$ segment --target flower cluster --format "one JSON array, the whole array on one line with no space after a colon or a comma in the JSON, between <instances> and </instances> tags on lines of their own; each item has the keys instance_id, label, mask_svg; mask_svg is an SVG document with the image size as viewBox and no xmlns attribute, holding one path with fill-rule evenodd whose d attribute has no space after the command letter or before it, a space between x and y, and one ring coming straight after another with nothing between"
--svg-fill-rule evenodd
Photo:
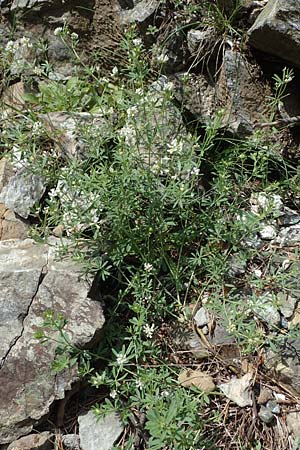
<instances>
[{"instance_id":1,"label":"flower cluster","mask_svg":"<svg viewBox=\"0 0 300 450\"><path fill-rule=\"evenodd\" d=\"M155 330L155 326L154 324L150 325L149 324L145 324L143 328L143 331L147 338L151 339L153 336Z\"/></svg>"},{"instance_id":2,"label":"flower cluster","mask_svg":"<svg viewBox=\"0 0 300 450\"><path fill-rule=\"evenodd\" d=\"M49 193L50 205L56 198L59 200L60 208L62 212L62 219L67 235L69 235L75 231L77 232L85 229L92 225L97 226L101 209L97 203L97 195L91 191L88 196L86 192L82 192L78 189L76 189L65 180L60 180L55 189L51 189Z\"/></svg>"},{"instance_id":3,"label":"flower cluster","mask_svg":"<svg viewBox=\"0 0 300 450\"><path fill-rule=\"evenodd\" d=\"M130 146L130 147L135 145L136 143L136 131L133 126L129 125L125 125L119 132L119 134L124 140L126 145Z\"/></svg>"}]
</instances>

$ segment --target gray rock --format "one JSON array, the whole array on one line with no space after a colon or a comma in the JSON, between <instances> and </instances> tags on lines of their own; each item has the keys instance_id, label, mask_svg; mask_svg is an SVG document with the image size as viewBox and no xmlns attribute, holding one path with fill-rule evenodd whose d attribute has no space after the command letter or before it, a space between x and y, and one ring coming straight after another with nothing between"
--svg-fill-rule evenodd
<instances>
[{"instance_id":1,"label":"gray rock","mask_svg":"<svg viewBox=\"0 0 300 450\"><path fill-rule=\"evenodd\" d=\"M245 273L247 266L247 260L246 262L242 255L236 254L229 259L229 275L232 276L237 276L242 275Z\"/></svg>"},{"instance_id":2,"label":"gray rock","mask_svg":"<svg viewBox=\"0 0 300 450\"><path fill-rule=\"evenodd\" d=\"M43 432L38 434L32 434L23 437L13 442L9 445L7 450L52 450L54 437L50 432Z\"/></svg>"},{"instance_id":3,"label":"gray rock","mask_svg":"<svg viewBox=\"0 0 300 450\"><path fill-rule=\"evenodd\" d=\"M52 5L50 4L55 2L52 0L13 0L11 7L11 11L15 11L27 9L33 9L38 10L46 5Z\"/></svg>"},{"instance_id":4,"label":"gray rock","mask_svg":"<svg viewBox=\"0 0 300 450\"><path fill-rule=\"evenodd\" d=\"M289 208L284 208L284 215L281 216L278 220L279 225L282 226L290 226L298 224L300 221L300 214L297 213L297 212L287 209Z\"/></svg>"},{"instance_id":5,"label":"gray rock","mask_svg":"<svg viewBox=\"0 0 300 450\"><path fill-rule=\"evenodd\" d=\"M92 114L84 112L77 113L55 112L52 112L40 115L40 119L43 123L48 131L53 134L60 153L62 157L75 158L82 159L87 156L88 150L82 135L83 134L82 129L86 127L93 127L93 133L104 140L110 131L113 121L113 117L112 113L109 118L101 114Z\"/></svg>"},{"instance_id":6,"label":"gray rock","mask_svg":"<svg viewBox=\"0 0 300 450\"><path fill-rule=\"evenodd\" d=\"M288 227L282 229L274 240L273 243L278 244L283 247L288 246L294 246L299 244L300 242L300 224L298 224Z\"/></svg>"},{"instance_id":7,"label":"gray rock","mask_svg":"<svg viewBox=\"0 0 300 450\"><path fill-rule=\"evenodd\" d=\"M257 297L254 301L250 300L250 304L255 315L261 320L265 323L271 327L278 327L280 324L280 315L277 309L276 304L276 297L271 293L267 292L267 293Z\"/></svg>"},{"instance_id":8,"label":"gray rock","mask_svg":"<svg viewBox=\"0 0 300 450\"><path fill-rule=\"evenodd\" d=\"M25 219L27 219L30 213L31 208L41 199L46 189L46 185L43 177L30 173L28 169L23 168L12 177L11 177L7 185L3 187L2 191L0 194L0 202L4 203L7 207Z\"/></svg>"},{"instance_id":9,"label":"gray rock","mask_svg":"<svg viewBox=\"0 0 300 450\"><path fill-rule=\"evenodd\" d=\"M300 339L296 339L288 338L278 349L276 353L269 351L266 356L265 365L272 375L288 386L292 391L298 394L300 393Z\"/></svg>"},{"instance_id":10,"label":"gray rock","mask_svg":"<svg viewBox=\"0 0 300 450\"><path fill-rule=\"evenodd\" d=\"M61 437L61 441L63 445L65 450L80 450L80 446L79 441L80 443L79 435L75 434L66 434L68 435L64 435Z\"/></svg>"},{"instance_id":11,"label":"gray rock","mask_svg":"<svg viewBox=\"0 0 300 450\"><path fill-rule=\"evenodd\" d=\"M233 134L242 137L252 134L254 130L255 123L260 122L266 115L268 111L268 95L271 95L270 87L260 81L260 73L256 67L250 65L240 53L234 50L227 50L224 52L222 68L217 84L217 91L219 100L224 109L223 124Z\"/></svg>"},{"instance_id":12,"label":"gray rock","mask_svg":"<svg viewBox=\"0 0 300 450\"><path fill-rule=\"evenodd\" d=\"M4 186L8 183L10 178L14 175L15 171L11 162L6 158L2 158L0 161L0 192L2 191L3 187Z\"/></svg>"},{"instance_id":13,"label":"gray rock","mask_svg":"<svg viewBox=\"0 0 300 450\"><path fill-rule=\"evenodd\" d=\"M300 429L299 425L300 421L300 412L291 412L286 415L286 422L289 433L293 435L295 437L300 437Z\"/></svg>"},{"instance_id":14,"label":"gray rock","mask_svg":"<svg viewBox=\"0 0 300 450\"><path fill-rule=\"evenodd\" d=\"M252 234L243 238L241 242L244 247L252 248L257 249L261 248L264 244L263 240L255 233Z\"/></svg>"},{"instance_id":15,"label":"gray rock","mask_svg":"<svg viewBox=\"0 0 300 450\"><path fill-rule=\"evenodd\" d=\"M201 74L197 75L184 73L182 74L176 75L175 82L176 89L175 93L175 97L182 105L182 106L194 116L196 120L206 125L211 124L211 119L216 112L219 106L215 88L211 83L208 78Z\"/></svg>"},{"instance_id":16,"label":"gray rock","mask_svg":"<svg viewBox=\"0 0 300 450\"><path fill-rule=\"evenodd\" d=\"M225 327L221 325L217 322L214 328L213 337L212 335L211 342L213 345L222 347L223 346L227 346L235 344L235 338L227 331ZM219 321L220 323L220 318Z\"/></svg>"},{"instance_id":17,"label":"gray rock","mask_svg":"<svg viewBox=\"0 0 300 450\"><path fill-rule=\"evenodd\" d=\"M83 450L111 450L111 448L122 432L124 428L117 414L113 413L109 414L99 420L91 410L87 414L78 416L79 427L80 445Z\"/></svg>"},{"instance_id":18,"label":"gray rock","mask_svg":"<svg viewBox=\"0 0 300 450\"><path fill-rule=\"evenodd\" d=\"M249 31L249 40L251 45L260 50L279 57L290 62L295 65L300 65L300 0L269 0L266 6L260 14Z\"/></svg>"},{"instance_id":19,"label":"gray rock","mask_svg":"<svg viewBox=\"0 0 300 450\"><path fill-rule=\"evenodd\" d=\"M299 300L300 299L288 293L283 292L279 292L276 296L279 303L279 308L282 315L287 319L289 319L294 313L297 304Z\"/></svg>"},{"instance_id":20,"label":"gray rock","mask_svg":"<svg viewBox=\"0 0 300 450\"><path fill-rule=\"evenodd\" d=\"M71 51L67 46L62 40L62 39L58 37L53 35L54 36L49 37L48 41L49 41L47 53L48 51L48 54L49 60L54 61L60 61L58 62L69 60L71 56Z\"/></svg>"},{"instance_id":21,"label":"gray rock","mask_svg":"<svg viewBox=\"0 0 300 450\"><path fill-rule=\"evenodd\" d=\"M209 27L204 30L192 29L188 31L187 36L187 43L189 51L193 54L197 52L197 56L199 59L204 58L211 53L216 43L217 38L215 29L213 27Z\"/></svg>"},{"instance_id":22,"label":"gray rock","mask_svg":"<svg viewBox=\"0 0 300 450\"><path fill-rule=\"evenodd\" d=\"M159 5L159 0L142 0L138 2L135 2L135 6L130 9L121 9L119 12L119 18L120 22L123 26L127 26L136 22L141 24L147 21L155 12Z\"/></svg>"},{"instance_id":23,"label":"gray rock","mask_svg":"<svg viewBox=\"0 0 300 450\"><path fill-rule=\"evenodd\" d=\"M30 433L33 428L47 414L52 403L56 400L64 398L65 391L71 389L71 385L78 378L76 365L56 375L51 371L51 365L55 357L56 344L53 340L43 346L35 337L35 333L43 323L44 312L50 310L63 315L67 321L65 330L68 335L71 345L85 347L97 339L104 322L104 318L100 304L88 298L91 284L80 277L81 267L67 260L63 261L54 260L55 248L48 245L38 245L28 239L24 241L0 241L0 306L1 310L0 333L0 444L8 443L21 436ZM55 338L56 332L48 329L47 334Z\"/></svg>"},{"instance_id":24,"label":"gray rock","mask_svg":"<svg viewBox=\"0 0 300 450\"><path fill-rule=\"evenodd\" d=\"M259 232L260 237L264 240L271 240L277 237L277 230L275 226L267 224L263 224Z\"/></svg>"},{"instance_id":25,"label":"gray rock","mask_svg":"<svg viewBox=\"0 0 300 450\"><path fill-rule=\"evenodd\" d=\"M269 400L266 405L267 408L274 414L280 414L280 407L278 403L274 400Z\"/></svg>"},{"instance_id":26,"label":"gray rock","mask_svg":"<svg viewBox=\"0 0 300 450\"><path fill-rule=\"evenodd\" d=\"M274 415L271 410L267 407L265 406L261 406L258 413L258 416L264 423L269 424L273 421L274 417Z\"/></svg>"}]
</instances>

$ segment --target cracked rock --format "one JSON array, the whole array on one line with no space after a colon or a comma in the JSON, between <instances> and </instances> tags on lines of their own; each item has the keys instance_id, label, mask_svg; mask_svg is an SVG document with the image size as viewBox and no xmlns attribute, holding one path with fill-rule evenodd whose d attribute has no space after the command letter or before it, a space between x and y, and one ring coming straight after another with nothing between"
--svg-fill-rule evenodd
<instances>
[{"instance_id":1,"label":"cracked rock","mask_svg":"<svg viewBox=\"0 0 300 450\"><path fill-rule=\"evenodd\" d=\"M77 370L75 366L55 375L50 368L55 356L56 343L50 342L45 347L35 337L35 333L43 323L44 312L50 310L63 315L67 321L65 330L72 345L85 347L99 338L99 334L104 322L103 312L99 303L89 298L90 283L79 277L81 268L68 260L56 262L54 258L55 249L49 245L38 245L29 239L4 241L0 242L0 306L1 310L0 331L0 444L9 443L23 435L30 433L35 425L39 423L49 412L50 407L54 401L64 398L65 391L71 389L71 385L77 378ZM55 337L55 332L47 329L47 335Z\"/></svg>"}]
</instances>

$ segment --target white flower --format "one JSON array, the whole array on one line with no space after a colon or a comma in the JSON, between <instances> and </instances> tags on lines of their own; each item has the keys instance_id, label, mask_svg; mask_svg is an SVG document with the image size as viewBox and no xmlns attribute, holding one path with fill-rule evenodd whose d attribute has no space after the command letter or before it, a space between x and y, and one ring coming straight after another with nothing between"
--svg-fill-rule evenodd
<instances>
[{"instance_id":1,"label":"white flower","mask_svg":"<svg viewBox=\"0 0 300 450\"><path fill-rule=\"evenodd\" d=\"M134 38L132 42L133 44L133 45L137 46L141 45L142 41L141 38L135 38L135 40Z\"/></svg>"},{"instance_id":2,"label":"white flower","mask_svg":"<svg viewBox=\"0 0 300 450\"><path fill-rule=\"evenodd\" d=\"M24 47L31 48L32 48L33 45L32 44L30 41L30 39L24 36L19 40L20 45Z\"/></svg>"},{"instance_id":3,"label":"white flower","mask_svg":"<svg viewBox=\"0 0 300 450\"><path fill-rule=\"evenodd\" d=\"M34 123L32 126L32 129L31 130L33 135L38 135L42 132L44 128L42 123L39 121L35 122Z\"/></svg>"},{"instance_id":4,"label":"white flower","mask_svg":"<svg viewBox=\"0 0 300 450\"><path fill-rule=\"evenodd\" d=\"M164 91L173 91L175 87L174 83L170 81L168 82L164 85Z\"/></svg>"},{"instance_id":5,"label":"white flower","mask_svg":"<svg viewBox=\"0 0 300 450\"><path fill-rule=\"evenodd\" d=\"M74 32L72 32L70 37L71 37L72 40L77 40L78 38L78 34Z\"/></svg>"},{"instance_id":6,"label":"white flower","mask_svg":"<svg viewBox=\"0 0 300 450\"><path fill-rule=\"evenodd\" d=\"M200 171L200 169L196 167L193 167L191 171L190 172L191 175L199 175Z\"/></svg>"},{"instance_id":7,"label":"white flower","mask_svg":"<svg viewBox=\"0 0 300 450\"><path fill-rule=\"evenodd\" d=\"M183 150L183 142L178 139L179 138L174 138L169 145L168 143L167 146L167 152L170 154L177 153L181 153Z\"/></svg>"},{"instance_id":8,"label":"white flower","mask_svg":"<svg viewBox=\"0 0 300 450\"><path fill-rule=\"evenodd\" d=\"M135 92L137 95L142 96L144 94L144 90L141 88L137 88L135 91Z\"/></svg>"},{"instance_id":9,"label":"white flower","mask_svg":"<svg viewBox=\"0 0 300 450\"><path fill-rule=\"evenodd\" d=\"M135 382L137 388L140 389L144 387L144 383L139 379L138 378Z\"/></svg>"},{"instance_id":10,"label":"white flower","mask_svg":"<svg viewBox=\"0 0 300 450\"><path fill-rule=\"evenodd\" d=\"M16 44L17 45L15 41L9 40L11 41L8 41L6 45L5 50L9 52L13 52L16 48Z\"/></svg>"},{"instance_id":11,"label":"white flower","mask_svg":"<svg viewBox=\"0 0 300 450\"><path fill-rule=\"evenodd\" d=\"M41 76L43 73L43 68L41 67L35 67L34 70L34 74L38 76Z\"/></svg>"},{"instance_id":12,"label":"white flower","mask_svg":"<svg viewBox=\"0 0 300 450\"><path fill-rule=\"evenodd\" d=\"M259 269L255 269L253 272L256 277L261 278L262 276L262 271Z\"/></svg>"},{"instance_id":13,"label":"white flower","mask_svg":"<svg viewBox=\"0 0 300 450\"><path fill-rule=\"evenodd\" d=\"M116 390L112 390L110 393L110 397L113 399L115 399L117 396L117 391Z\"/></svg>"},{"instance_id":14,"label":"white flower","mask_svg":"<svg viewBox=\"0 0 300 450\"><path fill-rule=\"evenodd\" d=\"M112 76L117 76L119 71L118 72L118 68L116 67L117 66L113 67L111 74L112 72Z\"/></svg>"},{"instance_id":15,"label":"white flower","mask_svg":"<svg viewBox=\"0 0 300 450\"><path fill-rule=\"evenodd\" d=\"M127 361L127 357L123 353L119 353L117 356L116 361L117 365L121 366L124 365Z\"/></svg>"},{"instance_id":16,"label":"white flower","mask_svg":"<svg viewBox=\"0 0 300 450\"><path fill-rule=\"evenodd\" d=\"M162 53L158 55L157 56L156 58L158 63L166 63L169 59L168 55L164 53Z\"/></svg>"},{"instance_id":17,"label":"white flower","mask_svg":"<svg viewBox=\"0 0 300 450\"><path fill-rule=\"evenodd\" d=\"M62 27L58 27L56 28L55 29L53 33L55 36L59 36L61 33L62 35L63 29Z\"/></svg>"},{"instance_id":18,"label":"white flower","mask_svg":"<svg viewBox=\"0 0 300 450\"><path fill-rule=\"evenodd\" d=\"M153 336L155 329L155 325L153 324L150 326L149 324L145 324L147 325L144 325L143 330L147 338L151 339Z\"/></svg>"},{"instance_id":19,"label":"white flower","mask_svg":"<svg viewBox=\"0 0 300 450\"><path fill-rule=\"evenodd\" d=\"M161 397L168 397L170 394L170 392L166 390L165 390L161 392Z\"/></svg>"},{"instance_id":20,"label":"white flower","mask_svg":"<svg viewBox=\"0 0 300 450\"><path fill-rule=\"evenodd\" d=\"M101 374L97 373L97 374L91 377L90 384L93 386L98 387L104 384L105 374L106 373Z\"/></svg>"},{"instance_id":21,"label":"white flower","mask_svg":"<svg viewBox=\"0 0 300 450\"><path fill-rule=\"evenodd\" d=\"M136 143L136 132L134 128L132 126L128 125L124 127L119 131L120 136L124 137L125 139L125 143L129 146L134 146Z\"/></svg>"},{"instance_id":22,"label":"white flower","mask_svg":"<svg viewBox=\"0 0 300 450\"><path fill-rule=\"evenodd\" d=\"M127 110L127 114L128 118L130 118L134 117L138 114L138 110L137 106L133 106L131 107Z\"/></svg>"},{"instance_id":23,"label":"white flower","mask_svg":"<svg viewBox=\"0 0 300 450\"><path fill-rule=\"evenodd\" d=\"M144 270L149 273L150 272L153 270L153 265L149 263L145 263L144 266Z\"/></svg>"}]
</instances>

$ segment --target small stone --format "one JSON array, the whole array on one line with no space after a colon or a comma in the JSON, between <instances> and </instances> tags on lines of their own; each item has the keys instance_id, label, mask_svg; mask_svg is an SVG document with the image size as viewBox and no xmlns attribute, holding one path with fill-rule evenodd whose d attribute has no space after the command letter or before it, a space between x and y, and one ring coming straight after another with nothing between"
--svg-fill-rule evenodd
<instances>
[{"instance_id":1,"label":"small stone","mask_svg":"<svg viewBox=\"0 0 300 450\"><path fill-rule=\"evenodd\" d=\"M300 224L298 224L288 227L282 229L274 240L273 243L278 244L283 247L286 246L294 246L299 244L300 242Z\"/></svg>"},{"instance_id":2,"label":"small stone","mask_svg":"<svg viewBox=\"0 0 300 450\"><path fill-rule=\"evenodd\" d=\"M259 411L258 414L259 417L264 423L269 424L273 421L274 417L273 413L272 412L269 408L265 406L261 406Z\"/></svg>"},{"instance_id":3,"label":"small stone","mask_svg":"<svg viewBox=\"0 0 300 450\"><path fill-rule=\"evenodd\" d=\"M208 54L212 57L212 51L217 39L216 31L215 31L214 27L209 27L204 30L200 30L194 29L189 30L187 34L187 42L188 48L191 54L196 53L198 58L204 57L209 55Z\"/></svg>"},{"instance_id":4,"label":"small stone","mask_svg":"<svg viewBox=\"0 0 300 450\"><path fill-rule=\"evenodd\" d=\"M80 445L82 450L111 450L111 448L122 432L124 427L120 420L119 416L115 413L111 413L98 419L92 411L90 411L86 414L78 416L79 427Z\"/></svg>"},{"instance_id":5,"label":"small stone","mask_svg":"<svg viewBox=\"0 0 300 450\"><path fill-rule=\"evenodd\" d=\"M287 319L289 319L294 314L297 303L300 300L297 298L292 296L287 293L281 292L277 293L277 298L280 304L279 308L282 315Z\"/></svg>"},{"instance_id":6,"label":"small stone","mask_svg":"<svg viewBox=\"0 0 300 450\"><path fill-rule=\"evenodd\" d=\"M199 328L201 328L208 324L209 319L207 313L206 309L203 307L201 307L197 312L194 317L194 320Z\"/></svg>"},{"instance_id":7,"label":"small stone","mask_svg":"<svg viewBox=\"0 0 300 450\"><path fill-rule=\"evenodd\" d=\"M185 346L189 352L190 351L197 359L203 359L207 358L210 354L210 353L208 349L200 340L198 336L195 332L191 332L186 341Z\"/></svg>"},{"instance_id":8,"label":"small stone","mask_svg":"<svg viewBox=\"0 0 300 450\"><path fill-rule=\"evenodd\" d=\"M207 393L214 391L216 387L212 377L206 373L198 370L185 370L179 374L178 381L181 386L186 387L190 387L194 386Z\"/></svg>"},{"instance_id":9,"label":"small stone","mask_svg":"<svg viewBox=\"0 0 300 450\"><path fill-rule=\"evenodd\" d=\"M275 400L271 400L267 402L266 407L274 414L279 414L280 412L280 407L276 401Z\"/></svg>"},{"instance_id":10,"label":"small stone","mask_svg":"<svg viewBox=\"0 0 300 450\"><path fill-rule=\"evenodd\" d=\"M277 235L277 231L275 227L271 225L266 225L260 230L259 234L262 239L266 240L270 240L274 239Z\"/></svg>"},{"instance_id":11,"label":"small stone","mask_svg":"<svg viewBox=\"0 0 300 450\"><path fill-rule=\"evenodd\" d=\"M264 244L264 243L256 233L243 238L242 243L245 247L257 249L261 248Z\"/></svg>"},{"instance_id":12,"label":"small stone","mask_svg":"<svg viewBox=\"0 0 300 450\"><path fill-rule=\"evenodd\" d=\"M52 234L57 237L62 237L63 235L63 233L65 229L64 225L60 224L61 225L58 225L53 229Z\"/></svg>"},{"instance_id":13,"label":"small stone","mask_svg":"<svg viewBox=\"0 0 300 450\"><path fill-rule=\"evenodd\" d=\"M79 435L75 434L66 434L68 435L64 435L61 437L61 441L64 447L64 450L80 450L80 442Z\"/></svg>"},{"instance_id":14,"label":"small stone","mask_svg":"<svg viewBox=\"0 0 300 450\"><path fill-rule=\"evenodd\" d=\"M266 403L273 398L273 394L271 390L270 389L262 388L260 391L260 393L257 399L257 403L260 405L262 405Z\"/></svg>"},{"instance_id":15,"label":"small stone","mask_svg":"<svg viewBox=\"0 0 300 450\"><path fill-rule=\"evenodd\" d=\"M300 221L300 215L293 211L286 212L286 208L285 210L285 214L278 219L278 222L280 226L290 226L298 224Z\"/></svg>"},{"instance_id":16,"label":"small stone","mask_svg":"<svg viewBox=\"0 0 300 450\"><path fill-rule=\"evenodd\" d=\"M272 327L276 327L280 325L280 319L281 321L280 315L275 305L276 300L271 293L268 292L258 297L257 297L253 305L251 305L254 313L258 316L260 320L261 320L268 325Z\"/></svg>"},{"instance_id":17,"label":"small stone","mask_svg":"<svg viewBox=\"0 0 300 450\"><path fill-rule=\"evenodd\" d=\"M247 266L247 261L237 254L232 256L229 261L229 275L233 276L237 276L242 275L245 273Z\"/></svg>"},{"instance_id":18,"label":"small stone","mask_svg":"<svg viewBox=\"0 0 300 450\"><path fill-rule=\"evenodd\" d=\"M7 450L52 450L53 446L52 440L54 436L49 432L43 432L39 434L32 434L23 437L15 441L10 444Z\"/></svg>"}]
</instances>

